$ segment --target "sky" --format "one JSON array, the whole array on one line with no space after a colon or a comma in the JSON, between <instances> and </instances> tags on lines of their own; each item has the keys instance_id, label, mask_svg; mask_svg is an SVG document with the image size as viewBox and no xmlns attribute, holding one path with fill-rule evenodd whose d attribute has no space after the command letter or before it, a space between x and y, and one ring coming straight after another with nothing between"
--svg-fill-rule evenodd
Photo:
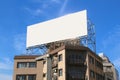
<instances>
[{"instance_id":1,"label":"sky","mask_svg":"<svg viewBox=\"0 0 120 80\"><path fill-rule=\"evenodd\" d=\"M108 56L111 62L114 63L114 64L120 73L120 0L1 0L0 3L0 79L5 80L12 80L13 72L14 56L17 55L25 54L26 46L26 34L27 26L41 22L52 19L71 13L80 11L86 9L88 14L87 15L90 20L94 23L96 32L96 47L97 53L101 53L102 52L107 56Z\"/></svg>"}]
</instances>

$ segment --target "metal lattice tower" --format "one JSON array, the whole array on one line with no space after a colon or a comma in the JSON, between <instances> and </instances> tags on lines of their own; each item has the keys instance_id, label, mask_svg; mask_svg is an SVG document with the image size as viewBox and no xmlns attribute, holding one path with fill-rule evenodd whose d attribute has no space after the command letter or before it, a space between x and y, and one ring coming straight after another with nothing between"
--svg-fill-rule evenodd
<instances>
[{"instance_id":1,"label":"metal lattice tower","mask_svg":"<svg viewBox=\"0 0 120 80\"><path fill-rule=\"evenodd\" d=\"M96 41L95 28L94 24L89 20L87 20L87 27L88 35L86 36L80 37L80 43L84 46L88 47L89 48L94 52L96 52Z\"/></svg>"}]
</instances>

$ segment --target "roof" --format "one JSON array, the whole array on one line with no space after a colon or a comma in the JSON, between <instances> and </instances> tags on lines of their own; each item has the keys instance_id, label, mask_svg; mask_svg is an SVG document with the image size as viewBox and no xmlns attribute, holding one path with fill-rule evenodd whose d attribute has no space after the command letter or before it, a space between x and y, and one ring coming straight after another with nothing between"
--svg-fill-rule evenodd
<instances>
[{"instance_id":1,"label":"roof","mask_svg":"<svg viewBox=\"0 0 120 80\"><path fill-rule=\"evenodd\" d=\"M65 49L68 50L85 50L91 53L96 56L96 57L102 61L101 57L100 57L94 52L87 47L83 46L78 46L80 45L75 46L71 45L64 45L50 52L48 52L48 54L52 54L51 55L56 53L60 51Z\"/></svg>"},{"instance_id":2,"label":"roof","mask_svg":"<svg viewBox=\"0 0 120 80\"><path fill-rule=\"evenodd\" d=\"M39 55L17 55L13 58L16 59L36 59L34 58L41 56Z\"/></svg>"}]
</instances>

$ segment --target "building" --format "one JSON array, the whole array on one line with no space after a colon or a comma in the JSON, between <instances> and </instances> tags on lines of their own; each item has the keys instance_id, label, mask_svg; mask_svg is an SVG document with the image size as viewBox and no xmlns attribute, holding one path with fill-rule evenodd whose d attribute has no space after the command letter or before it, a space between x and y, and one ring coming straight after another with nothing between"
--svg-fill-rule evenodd
<instances>
[{"instance_id":1,"label":"building","mask_svg":"<svg viewBox=\"0 0 120 80\"><path fill-rule=\"evenodd\" d=\"M101 53L98 55L102 58L103 62L103 69L105 76L105 80L119 80L119 75L117 70L114 65L110 62L109 58L102 53Z\"/></svg>"},{"instance_id":2,"label":"building","mask_svg":"<svg viewBox=\"0 0 120 80\"><path fill-rule=\"evenodd\" d=\"M41 76L42 72L43 64L41 61L35 61L35 58L39 56L37 55L18 55L20 56L15 56L14 59L14 71L13 80L42 80L42 74ZM37 76L38 75L40 76Z\"/></svg>"},{"instance_id":3,"label":"building","mask_svg":"<svg viewBox=\"0 0 120 80\"><path fill-rule=\"evenodd\" d=\"M62 45L62 46L55 49L41 56L30 55L16 56L14 58L14 73L13 80L104 80L104 75L103 70L102 59L88 48L86 47L80 46L66 45Z\"/></svg>"}]
</instances>

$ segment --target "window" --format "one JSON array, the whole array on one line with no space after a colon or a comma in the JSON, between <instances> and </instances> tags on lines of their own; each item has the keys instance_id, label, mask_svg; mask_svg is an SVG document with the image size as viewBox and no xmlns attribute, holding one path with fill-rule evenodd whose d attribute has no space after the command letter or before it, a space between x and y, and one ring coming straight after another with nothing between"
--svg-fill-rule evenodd
<instances>
[{"instance_id":1,"label":"window","mask_svg":"<svg viewBox=\"0 0 120 80\"><path fill-rule=\"evenodd\" d=\"M36 75L28 75L28 80L36 80Z\"/></svg>"},{"instance_id":2,"label":"window","mask_svg":"<svg viewBox=\"0 0 120 80\"><path fill-rule=\"evenodd\" d=\"M100 74L96 73L96 80L104 80L104 76L103 76Z\"/></svg>"},{"instance_id":3,"label":"window","mask_svg":"<svg viewBox=\"0 0 120 80\"><path fill-rule=\"evenodd\" d=\"M27 63L25 62L18 62L17 67L18 68L26 68L27 67Z\"/></svg>"},{"instance_id":4,"label":"window","mask_svg":"<svg viewBox=\"0 0 120 80\"><path fill-rule=\"evenodd\" d=\"M43 77L46 77L46 73L43 73Z\"/></svg>"},{"instance_id":5,"label":"window","mask_svg":"<svg viewBox=\"0 0 120 80\"><path fill-rule=\"evenodd\" d=\"M97 67L103 70L103 64L100 62L96 60L95 62Z\"/></svg>"},{"instance_id":6,"label":"window","mask_svg":"<svg viewBox=\"0 0 120 80\"><path fill-rule=\"evenodd\" d=\"M16 80L26 80L26 75L17 75Z\"/></svg>"},{"instance_id":7,"label":"window","mask_svg":"<svg viewBox=\"0 0 120 80\"><path fill-rule=\"evenodd\" d=\"M111 72L111 66L107 66L106 68L107 72Z\"/></svg>"},{"instance_id":8,"label":"window","mask_svg":"<svg viewBox=\"0 0 120 80\"><path fill-rule=\"evenodd\" d=\"M59 76L62 76L63 72L63 70L61 69L59 69Z\"/></svg>"},{"instance_id":9,"label":"window","mask_svg":"<svg viewBox=\"0 0 120 80\"><path fill-rule=\"evenodd\" d=\"M36 62L29 62L29 67L32 68L36 67Z\"/></svg>"},{"instance_id":10,"label":"window","mask_svg":"<svg viewBox=\"0 0 120 80\"><path fill-rule=\"evenodd\" d=\"M90 56L89 59L91 60L89 60L91 64L94 64L94 58Z\"/></svg>"},{"instance_id":11,"label":"window","mask_svg":"<svg viewBox=\"0 0 120 80\"><path fill-rule=\"evenodd\" d=\"M107 78L107 80L112 80L109 78Z\"/></svg>"},{"instance_id":12,"label":"window","mask_svg":"<svg viewBox=\"0 0 120 80\"><path fill-rule=\"evenodd\" d=\"M17 68L35 68L36 66L36 62L18 62L17 64Z\"/></svg>"},{"instance_id":13,"label":"window","mask_svg":"<svg viewBox=\"0 0 120 80\"><path fill-rule=\"evenodd\" d=\"M46 61L43 61L43 64L46 64Z\"/></svg>"},{"instance_id":14,"label":"window","mask_svg":"<svg viewBox=\"0 0 120 80\"><path fill-rule=\"evenodd\" d=\"M84 79L84 70L80 70L82 69L79 67L73 66L75 67L71 66L73 67L69 67L68 70L69 77L74 78L73 80L75 80L75 78L79 78L79 80L82 80ZM80 79L80 78L81 78L82 79Z\"/></svg>"},{"instance_id":15,"label":"window","mask_svg":"<svg viewBox=\"0 0 120 80\"><path fill-rule=\"evenodd\" d=\"M90 76L93 78L95 78L95 74L94 71L90 70Z\"/></svg>"},{"instance_id":16,"label":"window","mask_svg":"<svg viewBox=\"0 0 120 80\"><path fill-rule=\"evenodd\" d=\"M63 54L59 55L58 59L60 60L58 61L62 61L62 55Z\"/></svg>"}]
</instances>

